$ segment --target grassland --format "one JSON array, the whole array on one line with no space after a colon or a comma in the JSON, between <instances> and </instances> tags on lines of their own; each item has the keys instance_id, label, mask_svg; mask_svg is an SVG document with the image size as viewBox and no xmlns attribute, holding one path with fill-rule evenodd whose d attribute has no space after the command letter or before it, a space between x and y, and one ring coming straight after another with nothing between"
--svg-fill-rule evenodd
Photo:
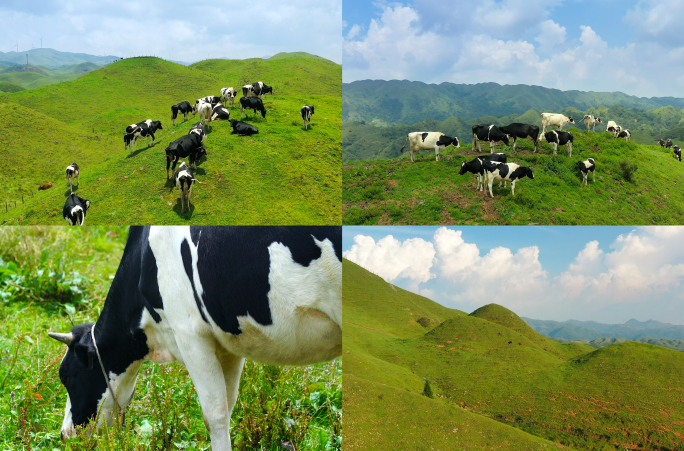
<instances>
[{"instance_id":1,"label":"grassland","mask_svg":"<svg viewBox=\"0 0 684 451\"><path fill-rule=\"evenodd\" d=\"M512 153L512 147L497 146L497 152L506 152L509 162L532 167L535 179L524 179L516 184L515 198L509 188L500 188L494 183L494 199L477 190L475 176L471 174L459 175L461 163L482 154L468 144L461 143L461 149L448 148L437 163L433 153L426 152L413 163L407 158L346 162L343 168L344 224L466 224L493 225L504 224L607 225L628 224L632 225L667 224L678 225L684 223L684 198L677 189L679 183L678 176L684 166L658 145L641 145L614 139L609 134L588 132L575 134L572 158L568 157L566 147L559 147L558 155L553 155L550 145L542 143L538 152L534 154L530 140L518 140L518 152ZM596 160L596 181L592 183L590 174L588 187L580 186L581 176L575 164L590 157ZM638 169L626 174L621 162L635 164ZM487 154L488 144L482 150Z\"/></svg>"},{"instance_id":2,"label":"grassland","mask_svg":"<svg viewBox=\"0 0 684 451\"><path fill-rule=\"evenodd\" d=\"M127 410L125 427L116 424L97 439L88 438L82 430L80 436L63 445L59 436L67 393L56 375L65 350L63 345L47 337L47 331L68 331L72 325L96 320L119 262L127 234L127 228L3 227L0 231L0 350L0 444L1 450L126 450L173 449L208 450L209 440L192 382L184 368L178 364L156 365L146 362L140 371L134 400ZM235 449L282 450L282 443L290 442L299 450L341 450L341 363L339 359L329 363L302 367L285 368L246 362L241 381L238 401L231 419L231 437Z\"/></svg>"},{"instance_id":3,"label":"grassland","mask_svg":"<svg viewBox=\"0 0 684 451\"><path fill-rule=\"evenodd\" d=\"M536 449L617 450L681 450L684 438L684 353L646 344L624 343L597 349L581 344L561 344L537 334L514 313L498 305L488 305L470 314L444 308L427 299L397 288L349 261L343 261L343 283L345 328L343 345L345 389L344 398L346 421L344 432L345 447L352 449L389 449L387 440L407 445L401 449L492 449L513 450ZM422 396L425 380L431 384L435 398Z\"/></svg>"},{"instance_id":4,"label":"grassland","mask_svg":"<svg viewBox=\"0 0 684 451\"><path fill-rule=\"evenodd\" d=\"M154 58L127 59L81 76L78 80L0 96L0 133L13 137L0 152L18 164L16 173L2 180L2 199L18 206L6 212L0 208L0 220L9 220L11 224L64 224L61 211L65 196L64 168L75 161L81 166L81 184L76 192L93 203L86 219L86 224L339 224L341 200L341 66L314 58L289 57L272 60L207 60L187 67ZM190 213L182 216L178 192L166 178L164 148L171 142L187 132L194 122L178 120L175 128L170 122L170 106L184 100L191 101L209 95L218 95L221 87L238 87L260 79L274 87L274 95L263 98L268 114L265 119L249 114L247 120L259 128L260 134L248 138L231 135L229 123L214 123L206 143L209 158L199 166L195 176L200 183L193 188ZM156 135L157 145L148 148L146 140L140 141L132 155L123 149L123 131L127 125L149 118L162 121L164 129ZM316 112L311 130L302 131L299 110L304 103L315 104ZM51 190L37 192L37 187L48 182L55 184ZM230 115L240 116L237 106Z\"/></svg>"}]
</instances>

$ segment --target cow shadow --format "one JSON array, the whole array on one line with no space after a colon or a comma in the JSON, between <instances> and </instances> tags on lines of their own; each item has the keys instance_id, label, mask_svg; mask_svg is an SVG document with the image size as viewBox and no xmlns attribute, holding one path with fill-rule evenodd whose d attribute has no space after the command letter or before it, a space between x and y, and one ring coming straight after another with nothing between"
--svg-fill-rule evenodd
<instances>
[{"instance_id":1,"label":"cow shadow","mask_svg":"<svg viewBox=\"0 0 684 451\"><path fill-rule=\"evenodd\" d=\"M160 142L155 142L150 145L143 148L141 148L134 150L131 154L129 150L129 155L125 158L132 158L136 156L142 152L151 148L154 148Z\"/></svg>"},{"instance_id":2,"label":"cow shadow","mask_svg":"<svg viewBox=\"0 0 684 451\"><path fill-rule=\"evenodd\" d=\"M191 219L195 209L192 199L190 200L189 209L182 213L182 209L180 197L176 198L176 203L173 207L173 210L179 217L187 220Z\"/></svg>"},{"instance_id":3,"label":"cow shadow","mask_svg":"<svg viewBox=\"0 0 684 451\"><path fill-rule=\"evenodd\" d=\"M70 189L70 188L67 187L66 191L65 189L64 197L67 198L69 197L72 192ZM79 186L77 185L75 185L73 189L73 193L78 195L77 191L78 191Z\"/></svg>"}]
</instances>

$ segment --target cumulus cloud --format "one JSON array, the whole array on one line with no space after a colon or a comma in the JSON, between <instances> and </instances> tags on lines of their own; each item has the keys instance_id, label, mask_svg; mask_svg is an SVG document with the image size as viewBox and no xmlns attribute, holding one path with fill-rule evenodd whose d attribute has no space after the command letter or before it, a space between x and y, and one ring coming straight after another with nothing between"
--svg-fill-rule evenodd
<instances>
[{"instance_id":1,"label":"cumulus cloud","mask_svg":"<svg viewBox=\"0 0 684 451\"><path fill-rule=\"evenodd\" d=\"M684 17L684 4L679 0L641 0L632 9L628 10L623 19L624 22L634 28L640 38L654 41L663 46L669 48L681 47L684 43L684 35L680 32L681 24L681 18Z\"/></svg>"},{"instance_id":2,"label":"cumulus cloud","mask_svg":"<svg viewBox=\"0 0 684 451\"><path fill-rule=\"evenodd\" d=\"M557 48L561 44L565 42L566 36L566 27L561 26L557 23L550 19L541 23L541 32L535 39L539 44L539 50L542 52L547 53Z\"/></svg>"}]
</instances>

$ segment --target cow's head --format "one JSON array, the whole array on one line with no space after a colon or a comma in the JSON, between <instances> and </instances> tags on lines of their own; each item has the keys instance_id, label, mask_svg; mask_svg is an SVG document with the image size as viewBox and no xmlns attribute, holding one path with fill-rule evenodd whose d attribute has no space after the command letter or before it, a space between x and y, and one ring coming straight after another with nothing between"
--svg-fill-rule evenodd
<instances>
[{"instance_id":1,"label":"cow's head","mask_svg":"<svg viewBox=\"0 0 684 451\"><path fill-rule=\"evenodd\" d=\"M573 117L569 116L568 117L568 122L573 124L575 123Z\"/></svg>"},{"instance_id":2,"label":"cow's head","mask_svg":"<svg viewBox=\"0 0 684 451\"><path fill-rule=\"evenodd\" d=\"M534 176L531 168L529 167L524 167L525 171L525 176L531 179L534 179Z\"/></svg>"},{"instance_id":3,"label":"cow's head","mask_svg":"<svg viewBox=\"0 0 684 451\"><path fill-rule=\"evenodd\" d=\"M459 170L459 175L462 175L468 172L467 167L467 165L465 161L463 163L462 161L460 172Z\"/></svg>"},{"instance_id":4,"label":"cow's head","mask_svg":"<svg viewBox=\"0 0 684 451\"><path fill-rule=\"evenodd\" d=\"M234 129L237 124L238 120L233 119L229 119L229 121L231 125L232 129L233 127Z\"/></svg>"},{"instance_id":5,"label":"cow's head","mask_svg":"<svg viewBox=\"0 0 684 451\"><path fill-rule=\"evenodd\" d=\"M261 113L263 118L265 118L267 111L265 108L265 107L262 106Z\"/></svg>"},{"instance_id":6,"label":"cow's head","mask_svg":"<svg viewBox=\"0 0 684 451\"><path fill-rule=\"evenodd\" d=\"M603 120L602 122L601 118L597 117L595 120L596 123L603 124Z\"/></svg>"},{"instance_id":7,"label":"cow's head","mask_svg":"<svg viewBox=\"0 0 684 451\"><path fill-rule=\"evenodd\" d=\"M510 145L510 140L509 142L510 136L511 135L505 134L504 133L504 137L500 140L506 145Z\"/></svg>"},{"instance_id":8,"label":"cow's head","mask_svg":"<svg viewBox=\"0 0 684 451\"><path fill-rule=\"evenodd\" d=\"M153 124L153 129L157 130L161 130L163 129L161 121L153 121L152 126Z\"/></svg>"}]
</instances>

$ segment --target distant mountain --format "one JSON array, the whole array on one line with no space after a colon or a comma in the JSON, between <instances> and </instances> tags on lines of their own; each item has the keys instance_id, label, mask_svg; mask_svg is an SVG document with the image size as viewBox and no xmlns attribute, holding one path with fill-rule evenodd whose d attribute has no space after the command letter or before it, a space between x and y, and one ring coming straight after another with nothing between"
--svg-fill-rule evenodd
<instances>
[{"instance_id":1,"label":"distant mountain","mask_svg":"<svg viewBox=\"0 0 684 451\"><path fill-rule=\"evenodd\" d=\"M592 340L606 338L623 339L633 341L638 341L646 339L655 339L684 340L684 325L675 325L651 320L643 322L632 319L623 324L605 324L589 321L582 321L572 320L561 322L546 320L538 320L527 318L521 318L537 332L546 337L573 341L582 340Z\"/></svg>"},{"instance_id":2,"label":"distant mountain","mask_svg":"<svg viewBox=\"0 0 684 451\"><path fill-rule=\"evenodd\" d=\"M610 107L618 104L626 108L649 109L670 106L680 109L684 108L684 98L664 97L645 98L628 95L621 92L600 92L564 91L537 86L519 85L500 85L496 83L466 84L443 83L435 84L404 80L363 80L343 84L343 122L363 121L377 125L411 124L427 119L442 121L452 116L466 120L486 116L505 116L524 113L529 110L560 112L568 108L573 108L583 111L601 106Z\"/></svg>"},{"instance_id":3,"label":"distant mountain","mask_svg":"<svg viewBox=\"0 0 684 451\"><path fill-rule=\"evenodd\" d=\"M684 352L684 340L662 339L645 338L638 340L627 340L623 338L600 338L592 340L580 339L582 340L566 340L558 338L553 339L563 344L576 343L585 344L596 348L600 348L614 344L623 343L631 341L656 345Z\"/></svg>"},{"instance_id":4,"label":"distant mountain","mask_svg":"<svg viewBox=\"0 0 684 451\"><path fill-rule=\"evenodd\" d=\"M89 62L102 66L110 63L121 58L114 56L98 56L82 53L77 53L63 52L48 48L43 48L17 52L0 52L0 61L21 65L27 64L27 54L28 56L28 64L35 66L44 66L50 69L56 69L65 66Z\"/></svg>"}]
</instances>

